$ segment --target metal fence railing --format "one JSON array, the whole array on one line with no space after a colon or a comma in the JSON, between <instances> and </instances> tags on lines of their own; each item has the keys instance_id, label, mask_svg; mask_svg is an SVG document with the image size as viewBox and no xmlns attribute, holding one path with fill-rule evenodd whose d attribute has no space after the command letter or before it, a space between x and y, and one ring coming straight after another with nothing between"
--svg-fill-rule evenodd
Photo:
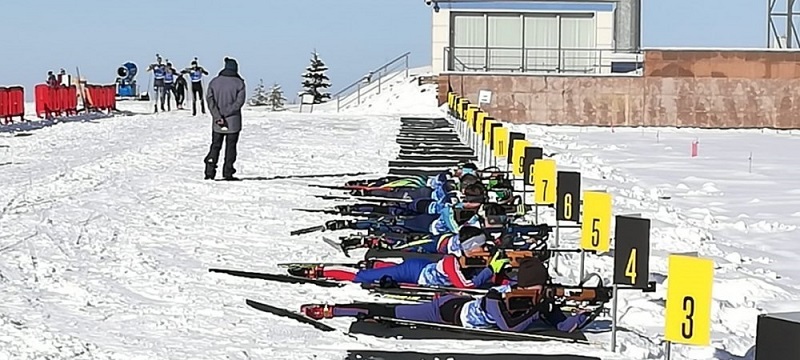
<instances>
[{"instance_id":1,"label":"metal fence railing","mask_svg":"<svg viewBox=\"0 0 800 360\"><path fill-rule=\"evenodd\" d=\"M353 103L360 104L363 97L374 92L380 94L382 88L391 80L399 76L406 78L409 76L409 60L410 52L406 52L376 69L371 71L355 82L333 95L337 102L337 112L341 109Z\"/></svg>"},{"instance_id":2,"label":"metal fence railing","mask_svg":"<svg viewBox=\"0 0 800 360\"><path fill-rule=\"evenodd\" d=\"M621 54L609 49L589 48L521 48L493 47L444 47L444 71L475 72L517 72L591 74L616 73L625 72L641 73L643 62L642 53L627 53Z\"/></svg>"}]
</instances>

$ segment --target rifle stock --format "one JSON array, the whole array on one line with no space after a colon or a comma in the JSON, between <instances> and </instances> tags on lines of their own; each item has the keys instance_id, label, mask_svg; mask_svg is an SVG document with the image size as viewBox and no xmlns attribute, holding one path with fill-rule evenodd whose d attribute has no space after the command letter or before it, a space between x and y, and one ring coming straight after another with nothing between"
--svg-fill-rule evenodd
<instances>
[{"instance_id":1,"label":"rifle stock","mask_svg":"<svg viewBox=\"0 0 800 360\"><path fill-rule=\"evenodd\" d=\"M612 298L613 290L611 287L594 287L566 286L558 284L546 285L542 290L522 289L516 289L504 294L504 299L509 310L524 310L537 305L543 301L552 301L556 303L563 303L569 301L583 303L590 305L599 305L608 302Z\"/></svg>"},{"instance_id":2,"label":"rifle stock","mask_svg":"<svg viewBox=\"0 0 800 360\"><path fill-rule=\"evenodd\" d=\"M459 258L462 266L463 267L471 268L478 267L484 267L488 266L493 254L485 250L484 252L469 252L466 257ZM504 251L504 258L509 258L511 267L519 267L521 261L526 258L537 257L545 254L547 251L514 250L513 250L498 250L500 251Z\"/></svg>"}]
</instances>

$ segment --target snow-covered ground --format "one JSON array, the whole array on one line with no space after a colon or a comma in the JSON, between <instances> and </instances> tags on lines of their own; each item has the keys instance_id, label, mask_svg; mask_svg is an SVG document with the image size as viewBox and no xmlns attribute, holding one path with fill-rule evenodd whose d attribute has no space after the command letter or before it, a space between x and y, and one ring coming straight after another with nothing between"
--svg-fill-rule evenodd
<instances>
[{"instance_id":1,"label":"snow-covered ground","mask_svg":"<svg viewBox=\"0 0 800 360\"><path fill-rule=\"evenodd\" d=\"M666 295L667 256L671 253L698 252L700 256L713 259L715 264L712 313L712 347L702 348L673 345L673 358L718 359L753 358L757 315L766 312L800 311L800 267L795 264L800 247L794 242L800 233L800 170L793 166L795 152L800 151L797 133L764 130L628 129L529 126L512 126L553 155L560 169L581 171L584 189L607 189L614 197L614 214L639 213L651 220L651 280L659 282L659 291L651 296L625 292L620 298L621 326L642 331L651 339L663 338L664 314L663 300ZM644 357L657 355L657 351L645 349L646 340L622 332L620 341L626 354ZM610 280L613 265L608 259L587 257L587 271L602 273ZM567 244L577 245L578 234L566 232ZM692 141L698 141L699 157L690 157ZM576 271L568 271L563 276L576 279ZM544 213L544 220L553 221L551 213Z\"/></svg>"},{"instance_id":2,"label":"snow-covered ground","mask_svg":"<svg viewBox=\"0 0 800 360\"><path fill-rule=\"evenodd\" d=\"M742 359L753 345L758 312L799 309L800 272L791 259L798 247L791 242L800 221L800 188L791 156L798 150L796 136L744 131L658 130L634 130L515 126L555 155L560 169L581 169L585 188L607 188L614 196L615 214L639 212L652 222L651 279L660 283L657 294L624 293L620 300L621 325L633 332L620 332L618 355L600 347L542 343L389 340L322 332L298 323L253 310L244 304L245 297L293 309L306 302L376 300L354 285L339 289L273 283L208 273L210 266L278 273L276 263L294 261L352 261L321 242L316 234L289 238L289 230L323 223L330 215L293 212L291 208L327 207L331 203L310 196L325 192L305 185L312 183L341 183L345 178L268 178L298 175L360 172L384 173L398 151L394 140L402 115L442 115L435 102L435 86L418 87L414 81L397 79L388 90L368 96L361 105L336 115L335 108L318 107L310 114L246 109L236 176L267 179L233 183L203 181L203 162L210 140L209 118L191 116L186 111L152 115L146 103L120 103L120 107L143 115L56 124L17 138L0 131L0 304L0 359L342 359L347 349L399 350L482 353L567 353L593 355L608 359L658 359L662 354L666 259L669 252L696 251L715 260L712 348L674 347L673 359ZM610 277L613 264L608 257L587 257L587 271ZM577 258L562 260L560 276L575 281ZM701 156L689 159L689 143L698 137ZM608 344L609 334L589 334L591 340ZM336 328L347 329L349 319L328 320ZM564 241L574 243L576 233L563 232ZM753 154L752 173L746 161L751 150Z\"/></svg>"}]
</instances>

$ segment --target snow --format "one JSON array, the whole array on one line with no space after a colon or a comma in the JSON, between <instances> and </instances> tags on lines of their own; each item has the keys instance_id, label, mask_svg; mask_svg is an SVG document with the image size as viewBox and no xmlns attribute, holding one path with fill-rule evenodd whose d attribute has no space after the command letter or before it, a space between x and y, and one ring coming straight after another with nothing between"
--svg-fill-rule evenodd
<instances>
[{"instance_id":1,"label":"snow","mask_svg":"<svg viewBox=\"0 0 800 360\"><path fill-rule=\"evenodd\" d=\"M800 269L795 264L800 247L796 241L800 224L796 211L800 206L800 170L793 166L795 153L800 151L797 134L788 131L760 130L714 130L649 128L645 129L527 126L511 126L525 133L548 153L553 153L559 168L582 171L585 188L607 188L614 197L615 214L638 213L652 220L651 280L659 280L662 291L655 293L655 299L666 295L666 257L670 253L692 251L713 260L716 266L713 290L714 304L712 311L712 353L722 359L752 356L758 314L800 310ZM663 319L663 306L646 316L622 318L621 325L646 327L655 319ZM697 348L674 346L673 358L709 358L705 355L691 355ZM611 276L612 269L599 259L587 260L587 269ZM656 337L663 333L663 320L651 327L651 336ZM699 156L692 158L690 154L691 142L699 140ZM625 298L643 299L651 297L625 293ZM573 234L571 244L576 244L577 234ZM752 153L752 170L749 162Z\"/></svg>"},{"instance_id":2,"label":"snow","mask_svg":"<svg viewBox=\"0 0 800 360\"><path fill-rule=\"evenodd\" d=\"M800 271L795 264L797 228L800 223L800 174L791 156L798 152L797 135L770 131L705 131L685 129L606 129L512 125L553 155L560 169L580 170L585 188L608 190L614 197L614 214L639 213L652 220L651 280L659 282L656 293L625 292L619 296L620 326L617 354L608 351L609 333L588 334L600 346L489 341L394 340L320 332L306 325L253 310L244 304L245 297L296 310L302 303L320 302L379 301L353 285L338 289L267 282L208 273L210 267L279 272L276 263L298 261L353 261L321 242L318 234L289 237L290 230L323 223L334 216L290 211L294 208L318 208L332 205L311 195L326 192L305 186L312 183L337 184L346 178L290 178L232 183L202 181L203 159L209 147L209 119L182 111L153 115L147 103L125 102L119 106L140 115L52 124L20 137L0 126L0 183L0 304L0 359L145 359L160 358L223 359L342 359L347 349L482 353L589 354L607 359L642 359L663 357L663 303L667 285L667 254L692 251L715 262L711 347L673 346L673 359L751 359L758 313L800 310ZM398 76L379 93L371 91L360 104L336 113L335 104L316 105L313 113L273 112L246 107L236 175L246 178L357 172L384 173L399 149L394 142L401 115L443 116L435 101L435 85L417 86L415 79ZM587 256L586 269L610 280L613 263L609 257ZM577 257L561 258L557 280L574 282L577 277ZM578 233L562 229L563 247L576 245ZM700 157L689 158L690 142L700 141ZM333 319L326 322L345 330L350 319ZM552 223L552 212L541 211L540 220ZM753 151L752 172L747 159Z\"/></svg>"}]
</instances>

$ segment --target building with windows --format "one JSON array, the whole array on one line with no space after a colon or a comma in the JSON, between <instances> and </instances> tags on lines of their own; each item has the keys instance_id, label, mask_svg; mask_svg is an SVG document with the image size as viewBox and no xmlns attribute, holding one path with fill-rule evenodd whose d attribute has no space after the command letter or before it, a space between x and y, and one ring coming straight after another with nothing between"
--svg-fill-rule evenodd
<instances>
[{"instance_id":1,"label":"building with windows","mask_svg":"<svg viewBox=\"0 0 800 360\"><path fill-rule=\"evenodd\" d=\"M584 4L580 3L490 2L477 3L469 2L444 3L432 15L432 66L435 71L551 73L591 74L637 71L642 55L634 53L619 53L614 51L614 3Z\"/></svg>"}]
</instances>

